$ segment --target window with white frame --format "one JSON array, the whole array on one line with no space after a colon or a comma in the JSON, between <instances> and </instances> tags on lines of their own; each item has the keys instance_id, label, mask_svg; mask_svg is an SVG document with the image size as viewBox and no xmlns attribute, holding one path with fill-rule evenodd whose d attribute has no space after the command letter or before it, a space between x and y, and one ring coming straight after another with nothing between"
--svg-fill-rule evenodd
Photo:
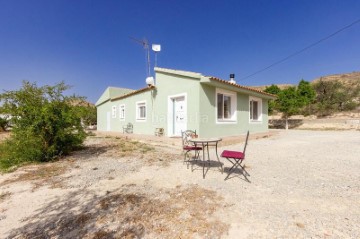
<instances>
[{"instance_id":1,"label":"window with white frame","mask_svg":"<svg viewBox=\"0 0 360 239\"><path fill-rule=\"evenodd\" d=\"M125 105L123 104L121 105L119 105L119 117L121 121L124 121L125 119Z\"/></svg>"},{"instance_id":2,"label":"window with white frame","mask_svg":"<svg viewBox=\"0 0 360 239\"><path fill-rule=\"evenodd\" d=\"M262 100L259 98L254 97L250 97L249 100L250 121L253 122L258 122L262 120Z\"/></svg>"},{"instance_id":3,"label":"window with white frame","mask_svg":"<svg viewBox=\"0 0 360 239\"><path fill-rule=\"evenodd\" d=\"M140 102L137 102L136 105L136 119L141 121L146 120L146 102L144 101Z\"/></svg>"},{"instance_id":4,"label":"window with white frame","mask_svg":"<svg viewBox=\"0 0 360 239\"><path fill-rule=\"evenodd\" d=\"M236 120L236 105L237 97L235 92L233 92L217 89L216 92L216 106L217 118L217 122L235 122Z\"/></svg>"},{"instance_id":5,"label":"window with white frame","mask_svg":"<svg viewBox=\"0 0 360 239\"><path fill-rule=\"evenodd\" d=\"M112 106L112 118L116 118L116 114L117 110L116 111L116 106Z\"/></svg>"}]
</instances>

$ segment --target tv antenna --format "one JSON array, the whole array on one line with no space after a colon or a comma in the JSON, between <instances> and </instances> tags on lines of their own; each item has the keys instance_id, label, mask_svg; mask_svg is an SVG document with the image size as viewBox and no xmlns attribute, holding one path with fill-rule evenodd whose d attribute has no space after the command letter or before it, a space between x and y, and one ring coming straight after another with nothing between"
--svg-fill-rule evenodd
<instances>
[{"instance_id":1,"label":"tv antenna","mask_svg":"<svg viewBox=\"0 0 360 239\"><path fill-rule=\"evenodd\" d=\"M149 44L146 38L145 38L142 40L137 39L133 37L130 37L130 39L131 39L139 44L141 44L143 47L145 51L146 67L147 77L150 77L150 55Z\"/></svg>"},{"instance_id":2,"label":"tv antenna","mask_svg":"<svg viewBox=\"0 0 360 239\"><path fill-rule=\"evenodd\" d=\"M150 67L151 69L150 58L150 49L148 40L145 38L142 40L137 39L133 37L130 37L130 39L143 46L143 47L145 51L146 63L146 67L147 77L150 77L151 73ZM155 62L154 66L157 67L157 53L161 51L161 45L159 44L152 44L152 51L156 52L155 53Z\"/></svg>"}]
</instances>

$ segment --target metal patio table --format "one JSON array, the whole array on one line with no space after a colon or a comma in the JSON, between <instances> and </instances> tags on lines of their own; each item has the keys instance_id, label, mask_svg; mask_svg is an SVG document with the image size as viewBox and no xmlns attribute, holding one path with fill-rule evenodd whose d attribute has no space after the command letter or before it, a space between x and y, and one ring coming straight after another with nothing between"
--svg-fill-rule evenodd
<instances>
[{"instance_id":1,"label":"metal patio table","mask_svg":"<svg viewBox=\"0 0 360 239\"><path fill-rule=\"evenodd\" d=\"M215 146L215 150L217 159L221 167L221 171L223 174L223 165L220 160L218 154L217 150L218 144L222 139L220 138L193 138L188 141L194 143L195 146L200 145L202 145L203 157L202 156L203 164L203 178L205 178L205 149L206 147L207 155L207 160L210 166L210 161L209 146Z\"/></svg>"}]
</instances>

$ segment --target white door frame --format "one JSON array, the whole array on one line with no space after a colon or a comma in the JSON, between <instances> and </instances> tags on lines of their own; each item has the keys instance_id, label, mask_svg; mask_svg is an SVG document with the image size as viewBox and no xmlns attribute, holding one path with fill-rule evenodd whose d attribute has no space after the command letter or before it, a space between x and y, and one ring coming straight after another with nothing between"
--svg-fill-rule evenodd
<instances>
[{"instance_id":1,"label":"white door frame","mask_svg":"<svg viewBox=\"0 0 360 239\"><path fill-rule=\"evenodd\" d=\"M184 109L185 115L184 119L185 123L185 128L187 128L187 93L182 93L180 94L172 95L168 96L168 103L167 120L168 124L167 125L167 129L168 135L169 137L174 136L175 136L174 133L174 99L182 97L184 97Z\"/></svg>"}]
</instances>

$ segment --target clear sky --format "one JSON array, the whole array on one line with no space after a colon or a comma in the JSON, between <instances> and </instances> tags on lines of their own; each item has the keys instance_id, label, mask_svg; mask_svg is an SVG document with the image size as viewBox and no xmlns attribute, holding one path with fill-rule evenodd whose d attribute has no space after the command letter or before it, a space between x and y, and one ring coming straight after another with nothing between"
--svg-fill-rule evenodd
<instances>
[{"instance_id":1,"label":"clear sky","mask_svg":"<svg viewBox=\"0 0 360 239\"><path fill-rule=\"evenodd\" d=\"M325 37L360 18L360 0L268 0L226 1L164 0L160 1L114 0L0 0L0 91L20 88L22 80L52 85L61 81L73 86L70 92L87 97L89 101L94 103L108 86L113 86L137 89L145 87L146 69L144 48L128 37L141 39L146 38L152 43L161 44L162 50L158 55L158 66L167 68L199 72L203 74L228 79L230 73L235 73L237 83L250 86L277 83L298 83L300 79L311 80L317 77L330 74L360 71L360 24L357 24L322 43L285 62L247 79L243 78ZM154 54L150 58L154 65Z\"/></svg>"}]
</instances>

